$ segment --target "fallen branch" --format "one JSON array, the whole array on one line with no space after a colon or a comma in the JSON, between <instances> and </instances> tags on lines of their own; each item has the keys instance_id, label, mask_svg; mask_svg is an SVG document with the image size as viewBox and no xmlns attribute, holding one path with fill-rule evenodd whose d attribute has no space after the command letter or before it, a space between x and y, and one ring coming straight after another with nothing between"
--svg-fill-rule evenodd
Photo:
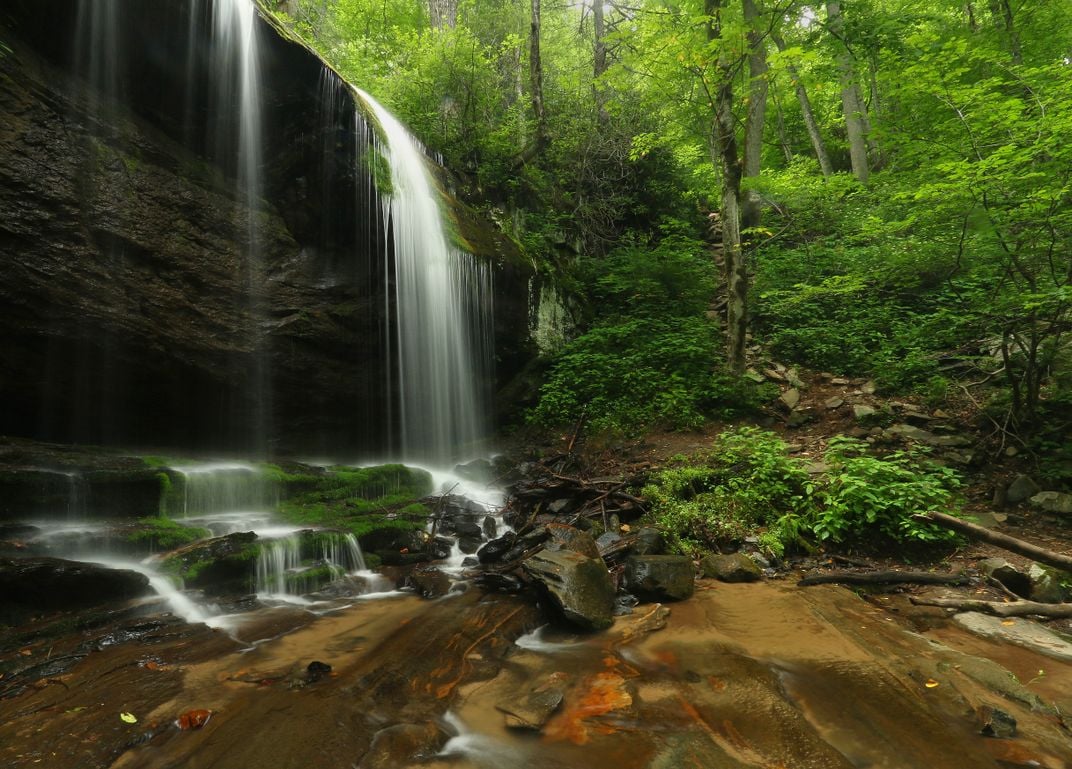
<instances>
[{"instance_id":1,"label":"fallen branch","mask_svg":"<svg viewBox=\"0 0 1072 769\"><path fill-rule=\"evenodd\" d=\"M822 584L858 584L862 585L875 584L928 584L959 585L968 584L968 576L961 574L940 574L928 572L887 571L862 573L856 572L832 572L806 577L798 581L797 586L808 586Z\"/></svg>"},{"instance_id":2,"label":"fallen branch","mask_svg":"<svg viewBox=\"0 0 1072 769\"><path fill-rule=\"evenodd\" d=\"M1010 603L967 599L933 598L910 596L910 600L914 605L933 606L986 613L1001 617L1012 617L1034 615L1052 618L1072 618L1072 604L1067 603L1057 604L1048 604L1029 601L1019 601Z\"/></svg>"},{"instance_id":3,"label":"fallen branch","mask_svg":"<svg viewBox=\"0 0 1072 769\"><path fill-rule=\"evenodd\" d=\"M945 527L1029 558L1040 563L1062 570L1072 572L1072 557L1002 534L951 516L935 512L929 512L914 515L913 518L930 522Z\"/></svg>"}]
</instances>

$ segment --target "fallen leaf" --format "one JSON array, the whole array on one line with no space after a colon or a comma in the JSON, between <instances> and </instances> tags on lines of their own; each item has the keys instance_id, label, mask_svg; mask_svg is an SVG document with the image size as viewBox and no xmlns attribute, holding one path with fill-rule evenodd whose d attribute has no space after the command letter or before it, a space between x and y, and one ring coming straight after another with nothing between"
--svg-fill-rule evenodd
<instances>
[{"instance_id":1,"label":"fallen leaf","mask_svg":"<svg viewBox=\"0 0 1072 769\"><path fill-rule=\"evenodd\" d=\"M206 724L212 715L212 711L205 709L196 709L187 712L179 716L176 723L181 730L187 730L200 728Z\"/></svg>"},{"instance_id":2,"label":"fallen leaf","mask_svg":"<svg viewBox=\"0 0 1072 769\"><path fill-rule=\"evenodd\" d=\"M133 714L129 712L121 712L119 718L126 723L132 724L137 723L137 717Z\"/></svg>"},{"instance_id":3,"label":"fallen leaf","mask_svg":"<svg viewBox=\"0 0 1072 769\"><path fill-rule=\"evenodd\" d=\"M1015 625L1015 621L1010 619L1006 619L1000 623L1004 626L1011 626Z\"/></svg>"},{"instance_id":4,"label":"fallen leaf","mask_svg":"<svg viewBox=\"0 0 1072 769\"><path fill-rule=\"evenodd\" d=\"M934 688L939 686L939 682L932 678L928 678L924 685L928 688Z\"/></svg>"}]
</instances>

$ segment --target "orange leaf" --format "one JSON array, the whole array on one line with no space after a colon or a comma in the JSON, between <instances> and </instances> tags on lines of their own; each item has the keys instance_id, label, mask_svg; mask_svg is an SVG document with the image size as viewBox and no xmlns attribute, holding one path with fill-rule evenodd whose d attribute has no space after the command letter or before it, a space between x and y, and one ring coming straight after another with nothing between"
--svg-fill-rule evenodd
<instances>
[{"instance_id":1,"label":"orange leaf","mask_svg":"<svg viewBox=\"0 0 1072 769\"><path fill-rule=\"evenodd\" d=\"M187 730L200 728L206 724L212 715L212 711L205 709L197 709L186 712L178 717L177 722L180 729Z\"/></svg>"}]
</instances>

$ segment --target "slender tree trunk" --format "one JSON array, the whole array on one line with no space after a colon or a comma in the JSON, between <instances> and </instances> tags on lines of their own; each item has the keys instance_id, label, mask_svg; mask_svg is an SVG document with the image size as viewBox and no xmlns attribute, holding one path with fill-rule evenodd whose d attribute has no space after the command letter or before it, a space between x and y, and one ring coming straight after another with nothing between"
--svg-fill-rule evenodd
<instances>
[{"instance_id":1,"label":"slender tree trunk","mask_svg":"<svg viewBox=\"0 0 1072 769\"><path fill-rule=\"evenodd\" d=\"M841 45L837 60L841 90L841 95L848 139L851 164L854 176L862 183L867 183L870 172L868 160L866 109L861 99L853 57L843 38L844 23L841 14L841 0L829 0L826 4L829 29L838 38Z\"/></svg>"},{"instance_id":2,"label":"slender tree trunk","mask_svg":"<svg viewBox=\"0 0 1072 769\"><path fill-rule=\"evenodd\" d=\"M964 8L967 19L969 30L973 33L978 32L978 23L975 15L974 4L971 2L967 2Z\"/></svg>"},{"instance_id":3,"label":"slender tree trunk","mask_svg":"<svg viewBox=\"0 0 1072 769\"><path fill-rule=\"evenodd\" d=\"M540 0L531 0L530 49L530 82L532 107L536 125L536 134L535 139L537 151L544 149L549 143L549 137L544 106L542 68L540 49L541 25L541 13Z\"/></svg>"},{"instance_id":4,"label":"slender tree trunk","mask_svg":"<svg viewBox=\"0 0 1072 769\"><path fill-rule=\"evenodd\" d=\"M721 170L721 215L723 250L728 291L727 312L727 363L730 370L737 374L743 374L746 366L745 351L747 320L747 273L741 246L740 221L740 194L742 166L738 153L733 108L734 63L720 46L716 68L717 73L713 138L713 159ZM722 0L705 0L705 9L708 40L713 43L722 43L722 26L721 22Z\"/></svg>"},{"instance_id":5,"label":"slender tree trunk","mask_svg":"<svg viewBox=\"0 0 1072 769\"><path fill-rule=\"evenodd\" d=\"M1009 0L990 0L989 5L994 22L1000 32L1005 38L1010 55L1014 64L1022 64L1022 52L1018 29L1015 25L1013 12Z\"/></svg>"},{"instance_id":6,"label":"slender tree trunk","mask_svg":"<svg viewBox=\"0 0 1072 769\"><path fill-rule=\"evenodd\" d=\"M600 79L607 69L607 51L605 39L604 11L603 0L593 0L592 4L593 18L593 89L599 123L603 125L607 123L609 118L605 108L605 95Z\"/></svg>"},{"instance_id":7,"label":"slender tree trunk","mask_svg":"<svg viewBox=\"0 0 1072 769\"><path fill-rule=\"evenodd\" d=\"M762 149L768 94L768 69L765 36L758 30L759 13L755 0L742 0L743 12L748 31L748 70L749 74L748 105L745 123L743 166L743 177L754 178L759 177L761 169ZM749 189L743 201L741 221L743 230L759 226L761 211L761 201L757 192Z\"/></svg>"},{"instance_id":8,"label":"slender tree trunk","mask_svg":"<svg viewBox=\"0 0 1072 769\"><path fill-rule=\"evenodd\" d=\"M787 135L784 119L784 114L781 101L778 95L778 91L776 88L772 90L776 111L776 127L780 146L787 163L792 162L793 158L793 151Z\"/></svg>"},{"instance_id":9,"label":"slender tree trunk","mask_svg":"<svg viewBox=\"0 0 1072 769\"><path fill-rule=\"evenodd\" d=\"M807 132L824 177L829 177L832 173L832 166L806 90L797 68L794 64L788 64L787 69L792 80ZM784 51L786 46L783 38L777 34L772 34L772 39L779 51Z\"/></svg>"}]
</instances>

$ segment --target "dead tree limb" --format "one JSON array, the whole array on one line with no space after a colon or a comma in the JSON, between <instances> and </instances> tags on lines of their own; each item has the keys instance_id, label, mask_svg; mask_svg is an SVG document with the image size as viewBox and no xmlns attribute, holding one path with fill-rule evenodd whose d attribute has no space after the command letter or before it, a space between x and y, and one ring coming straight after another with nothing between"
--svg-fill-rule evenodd
<instances>
[{"instance_id":1,"label":"dead tree limb","mask_svg":"<svg viewBox=\"0 0 1072 769\"><path fill-rule=\"evenodd\" d=\"M928 512L912 516L920 520L924 520L986 542L1061 570L1072 572L1072 557L1002 534L951 516L935 512Z\"/></svg>"},{"instance_id":2,"label":"dead tree limb","mask_svg":"<svg viewBox=\"0 0 1072 769\"><path fill-rule=\"evenodd\" d=\"M961 574L940 574L929 572L887 571L861 573L857 572L845 572L841 571L809 576L798 581L798 586L808 586L822 584L857 584L861 585L876 584L928 584L959 585L968 584L968 576Z\"/></svg>"},{"instance_id":3,"label":"dead tree limb","mask_svg":"<svg viewBox=\"0 0 1072 769\"><path fill-rule=\"evenodd\" d=\"M1001 617L1013 617L1033 615L1054 618L1072 618L1072 603L1048 604L1029 601L1003 602L948 598L934 598L911 596L909 600L915 605L932 606L957 609L963 611L973 611L986 613Z\"/></svg>"}]
</instances>

